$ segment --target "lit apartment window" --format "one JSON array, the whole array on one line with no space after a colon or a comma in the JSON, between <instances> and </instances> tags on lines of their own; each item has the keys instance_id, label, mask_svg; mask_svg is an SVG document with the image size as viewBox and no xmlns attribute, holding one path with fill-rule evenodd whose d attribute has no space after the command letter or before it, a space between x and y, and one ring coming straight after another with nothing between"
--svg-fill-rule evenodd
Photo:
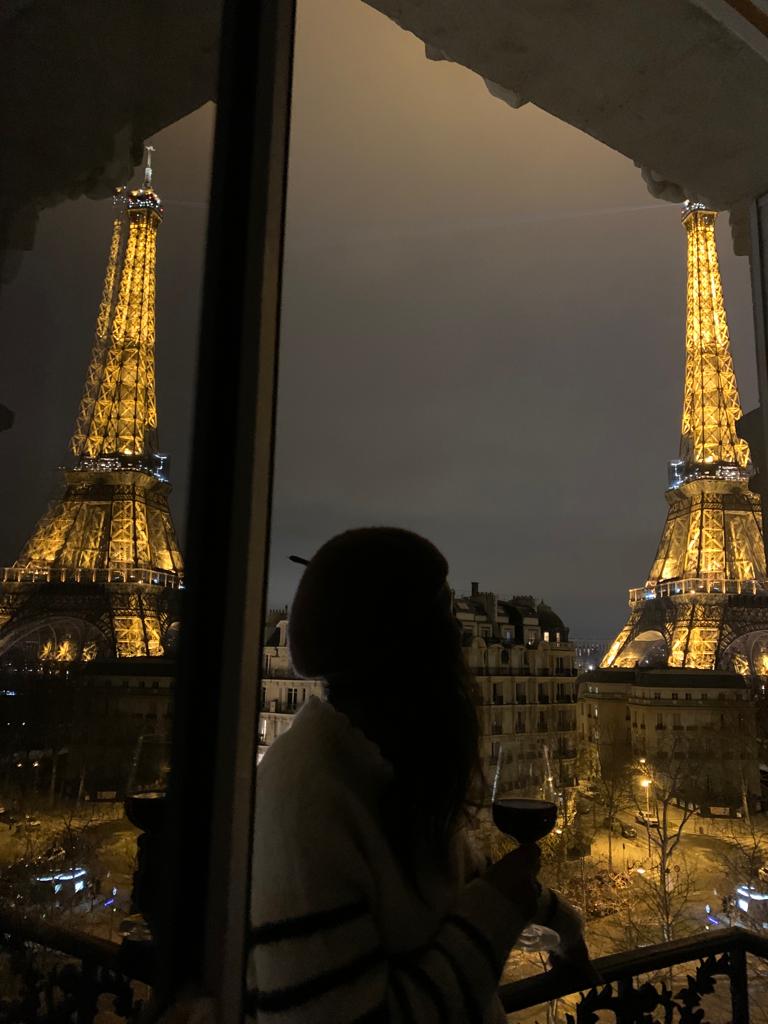
<instances>
[{"instance_id":1,"label":"lit apartment window","mask_svg":"<svg viewBox=\"0 0 768 1024\"><path fill-rule=\"evenodd\" d=\"M549 642L550 636L550 635L549 631L544 631L543 634L543 639L545 642Z\"/></svg>"}]
</instances>

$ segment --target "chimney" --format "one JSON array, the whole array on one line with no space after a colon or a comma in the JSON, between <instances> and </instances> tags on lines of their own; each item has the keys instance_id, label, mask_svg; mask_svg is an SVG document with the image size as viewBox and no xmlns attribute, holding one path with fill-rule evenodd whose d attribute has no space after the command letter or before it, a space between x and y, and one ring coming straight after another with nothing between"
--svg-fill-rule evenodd
<instances>
[{"instance_id":1,"label":"chimney","mask_svg":"<svg viewBox=\"0 0 768 1024\"><path fill-rule=\"evenodd\" d=\"M471 597L478 597L479 588L479 584L476 580L471 583Z\"/></svg>"}]
</instances>

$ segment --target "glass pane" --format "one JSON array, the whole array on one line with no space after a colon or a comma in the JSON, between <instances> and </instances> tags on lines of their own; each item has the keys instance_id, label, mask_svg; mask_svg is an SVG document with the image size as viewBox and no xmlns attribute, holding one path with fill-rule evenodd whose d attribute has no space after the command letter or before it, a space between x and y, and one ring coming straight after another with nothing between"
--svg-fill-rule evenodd
<instances>
[{"instance_id":1,"label":"glass pane","mask_svg":"<svg viewBox=\"0 0 768 1024\"><path fill-rule=\"evenodd\" d=\"M116 943L148 939L146 898L137 869L138 827L154 832L167 776L184 563L186 506L199 308L206 237L218 32L216 9L196 20L194 37L169 39L173 17L155 19L152 30L128 17L108 29L93 48L94 26L77 25L77 13L59 26L28 5L11 18L4 59L19 75L18 132L9 135L3 199L11 227L3 239L5 280L0 308L0 403L12 410L0 437L3 471L0 481L0 806L0 912L10 909ZM32 72L32 52L46 90L22 88Z\"/></svg>"},{"instance_id":2,"label":"glass pane","mask_svg":"<svg viewBox=\"0 0 768 1024\"><path fill-rule=\"evenodd\" d=\"M708 519L701 528L705 570L661 570L646 585L667 513L665 490L690 484L709 453L679 459L691 331L691 239L717 254L728 331L713 348L730 350L734 368L718 386L731 404L729 430L757 396L748 259L734 254L726 212L692 210L683 225L681 204L653 198L633 160L531 104L512 110L466 67L425 58L423 42L367 7L350 2L299 5L288 215L270 588L259 737L264 780L274 739L287 734L312 696L327 698L322 678L298 679L288 651L289 610L303 569L288 557L311 558L325 540L350 527L384 524L405 527L431 538L447 556L465 657L478 689L481 765L491 777L501 745L511 748L500 782L509 795L526 791L545 765L560 815L547 847L543 878L585 911L588 939L596 956L705 929L702 893L722 886L728 829L739 834L743 799L759 807L761 777L753 723L745 730L744 794L736 793L731 765L701 773L702 760L712 757L713 702L675 682L674 693L655 682L618 695L607 680L578 681L579 672L596 671L615 639L629 650L622 667L710 669L719 638L711 624L695 624L688 663L660 628L622 634L629 588L634 606L682 598L704 604L768 592L759 525L743 443L732 437L732 455L719 454L711 493L737 492L743 519ZM338 604L328 643L351 643L358 627L371 631L371 664L405 627L398 600L375 625L363 620L376 578ZM491 828L487 807L470 840L481 854L496 858L515 845ZM719 332L724 326L713 261L705 275ZM540 961L515 953L505 978L540 970ZM681 768L676 789L660 778L672 745ZM647 833L667 805L674 825L657 841ZM733 579L717 561L725 544L738 551ZM675 920L659 921L650 909L669 895ZM442 712L436 704L422 720L425 745ZM702 828L720 843L706 860L699 845ZM725 670L755 675L733 650ZM302 810L300 785L286 796L286 812ZM417 713L415 702L403 695L402 722ZM691 538L671 525L669 549ZM733 687L746 704L747 682L736 677ZM729 824L712 825L703 816L722 812ZM361 659L357 672L365 683L372 666ZM658 866L673 846L667 877ZM649 692L666 706L650 708Z\"/></svg>"}]
</instances>

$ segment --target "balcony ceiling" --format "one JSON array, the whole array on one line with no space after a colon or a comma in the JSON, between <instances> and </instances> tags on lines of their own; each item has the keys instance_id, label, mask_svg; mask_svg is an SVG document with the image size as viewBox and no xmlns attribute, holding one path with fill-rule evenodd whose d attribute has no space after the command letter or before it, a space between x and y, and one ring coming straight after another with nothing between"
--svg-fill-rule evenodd
<instances>
[{"instance_id":1,"label":"balcony ceiling","mask_svg":"<svg viewBox=\"0 0 768 1024\"><path fill-rule=\"evenodd\" d=\"M630 158L642 169L653 194L678 202L686 193L724 208L768 190L768 134L764 130L768 105L768 6L762 0L535 0L365 0L369 4L424 41L429 57L454 61L481 75L492 92L516 106L528 101L576 127Z\"/></svg>"},{"instance_id":2,"label":"balcony ceiling","mask_svg":"<svg viewBox=\"0 0 768 1024\"><path fill-rule=\"evenodd\" d=\"M761 0L490 0L364 0L424 41L428 57L456 61L484 78L491 92L515 106L530 101L636 161L654 195L677 202L686 193L725 209L768 189L768 10ZM14 0L0 9L4 59L0 63L0 135L4 143L0 168L0 252L5 253L4 278L12 276L22 250L32 247L38 211L69 197L102 196L127 178L140 159L140 142L214 97L220 0L137 0L118 6L94 0Z\"/></svg>"}]
</instances>

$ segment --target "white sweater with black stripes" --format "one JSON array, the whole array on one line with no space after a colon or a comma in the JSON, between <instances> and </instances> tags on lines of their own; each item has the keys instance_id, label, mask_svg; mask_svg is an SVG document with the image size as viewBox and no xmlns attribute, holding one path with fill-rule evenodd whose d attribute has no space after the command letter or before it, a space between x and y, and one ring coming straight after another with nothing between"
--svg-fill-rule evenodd
<instances>
[{"instance_id":1,"label":"white sweater with black stripes","mask_svg":"<svg viewBox=\"0 0 768 1024\"><path fill-rule=\"evenodd\" d=\"M420 882L421 895L409 884L384 834L377 807L380 795L390 781L392 769L372 743L331 705L312 697L298 715L291 729L273 744L258 769L248 996L252 1015L261 1024L488 1024L505 1020L495 992L507 954L525 924L516 908L484 880L450 883L426 870Z\"/></svg>"}]
</instances>

